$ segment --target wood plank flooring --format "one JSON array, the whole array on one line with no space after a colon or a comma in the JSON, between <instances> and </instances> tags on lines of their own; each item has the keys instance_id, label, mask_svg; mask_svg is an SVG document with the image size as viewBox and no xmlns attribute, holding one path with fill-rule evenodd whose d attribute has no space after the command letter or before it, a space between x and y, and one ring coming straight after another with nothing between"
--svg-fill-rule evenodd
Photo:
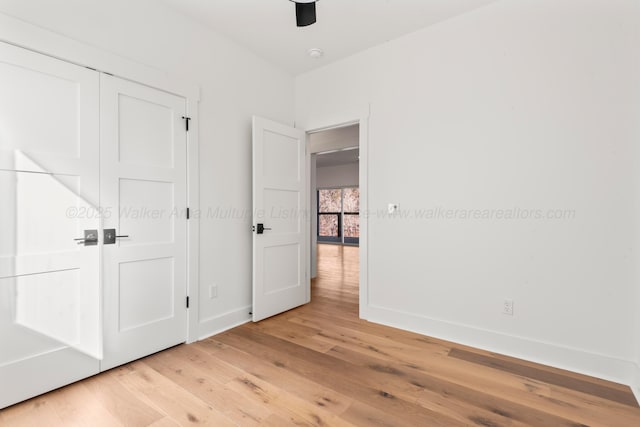
<instances>
[{"instance_id":1,"label":"wood plank flooring","mask_svg":"<svg viewBox=\"0 0 640 427\"><path fill-rule=\"evenodd\" d=\"M319 276L312 285L312 303L256 324L247 324L192 345L182 345L0 411L0 426L186 426L195 425L286 426L290 425L329 426L618 426L623 427L640 426L640 410L629 387L358 320L358 248L319 245Z\"/></svg>"}]
</instances>

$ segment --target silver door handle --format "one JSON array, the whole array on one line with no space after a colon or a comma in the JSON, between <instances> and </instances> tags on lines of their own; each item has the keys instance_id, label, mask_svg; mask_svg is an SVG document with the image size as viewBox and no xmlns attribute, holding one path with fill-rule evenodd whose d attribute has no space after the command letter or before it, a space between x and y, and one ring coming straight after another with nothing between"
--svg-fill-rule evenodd
<instances>
[{"instance_id":1,"label":"silver door handle","mask_svg":"<svg viewBox=\"0 0 640 427\"><path fill-rule=\"evenodd\" d=\"M83 245L88 246L97 245L98 241L98 235L97 230L84 230L84 237L82 238L75 238L74 241L76 241L78 245Z\"/></svg>"},{"instance_id":2,"label":"silver door handle","mask_svg":"<svg viewBox=\"0 0 640 427\"><path fill-rule=\"evenodd\" d=\"M112 240L110 239L121 238L127 238L130 236L128 235L118 235L114 236L110 234L108 234L107 237L107 239Z\"/></svg>"},{"instance_id":3,"label":"silver door handle","mask_svg":"<svg viewBox=\"0 0 640 427\"><path fill-rule=\"evenodd\" d=\"M128 235L116 235L116 233L115 229L105 229L103 238L104 236L103 242L105 245L114 244L117 237L118 238L127 238L130 236Z\"/></svg>"}]
</instances>

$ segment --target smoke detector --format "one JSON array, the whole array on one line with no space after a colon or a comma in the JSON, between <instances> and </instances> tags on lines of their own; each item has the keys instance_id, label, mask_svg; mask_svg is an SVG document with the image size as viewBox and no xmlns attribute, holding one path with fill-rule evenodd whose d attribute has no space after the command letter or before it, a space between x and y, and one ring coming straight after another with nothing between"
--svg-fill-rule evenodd
<instances>
[{"instance_id":1,"label":"smoke detector","mask_svg":"<svg viewBox=\"0 0 640 427\"><path fill-rule=\"evenodd\" d=\"M307 49L307 54L310 58L315 59L319 59L323 57L324 56L324 52L322 49L318 48L312 48L308 50Z\"/></svg>"}]
</instances>

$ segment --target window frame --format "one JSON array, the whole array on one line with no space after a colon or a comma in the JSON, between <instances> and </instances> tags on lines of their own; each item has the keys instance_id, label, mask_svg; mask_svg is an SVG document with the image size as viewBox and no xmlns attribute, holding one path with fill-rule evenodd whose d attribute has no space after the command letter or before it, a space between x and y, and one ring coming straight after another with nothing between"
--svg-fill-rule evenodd
<instances>
[{"instance_id":1,"label":"window frame","mask_svg":"<svg viewBox=\"0 0 640 427\"><path fill-rule=\"evenodd\" d=\"M359 191L359 186L350 185L345 186L322 187L316 189L316 194L317 210L316 214L317 218L317 231L316 229L317 241L320 243L333 243L338 244L359 246L359 237L344 237L344 219L346 215L360 215L360 212L344 212L344 190L347 189L357 188ZM324 190L340 190L340 212L320 212L320 192ZM327 215L336 216L338 219L338 236L320 236L320 216Z\"/></svg>"}]
</instances>

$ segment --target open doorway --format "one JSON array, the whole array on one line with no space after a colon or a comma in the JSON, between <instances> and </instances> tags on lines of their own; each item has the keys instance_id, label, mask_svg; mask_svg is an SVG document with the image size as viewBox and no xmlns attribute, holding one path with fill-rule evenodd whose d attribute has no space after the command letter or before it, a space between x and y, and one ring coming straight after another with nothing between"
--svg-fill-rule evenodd
<instances>
[{"instance_id":1,"label":"open doorway","mask_svg":"<svg viewBox=\"0 0 640 427\"><path fill-rule=\"evenodd\" d=\"M359 261L360 227L360 133L359 124L344 126L309 134L310 161L311 229L311 264L312 290L317 296L329 292L334 296L339 295L358 304L360 267Z\"/></svg>"}]
</instances>

